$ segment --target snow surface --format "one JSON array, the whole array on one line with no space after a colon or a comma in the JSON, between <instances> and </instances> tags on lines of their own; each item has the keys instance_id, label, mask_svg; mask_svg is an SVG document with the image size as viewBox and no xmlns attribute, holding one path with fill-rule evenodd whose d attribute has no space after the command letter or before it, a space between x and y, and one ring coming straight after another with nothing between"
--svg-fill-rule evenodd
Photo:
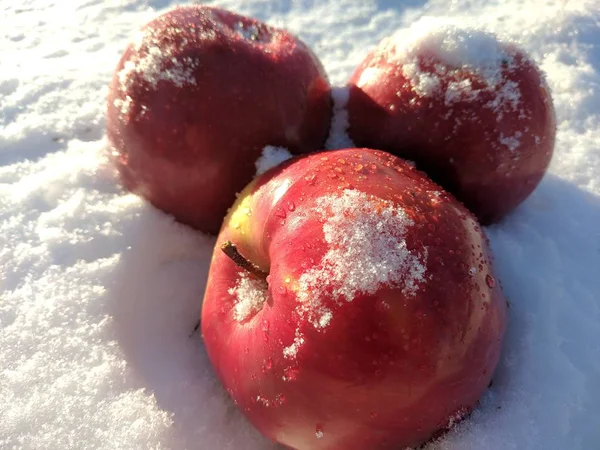
<instances>
[{"instance_id":1,"label":"snow surface","mask_svg":"<svg viewBox=\"0 0 600 450\"><path fill-rule=\"evenodd\" d=\"M292 156L288 149L281 147L270 146L266 146L263 150L261 155L255 163L256 169L256 176L260 175L264 173L270 169L291 158Z\"/></svg>"},{"instance_id":2,"label":"snow surface","mask_svg":"<svg viewBox=\"0 0 600 450\"><path fill-rule=\"evenodd\" d=\"M191 334L200 310L213 239L190 230L119 188L105 157L104 114L107 86L122 51L140 26L174 3L163 0L83 0L63 1L0 2L1 53L0 96L0 449L262 449L273 448L245 422L214 378L198 334ZM460 24L481 26L518 41L545 70L557 109L558 127L556 152L548 176L522 207L501 224L488 228L499 276L512 306L505 350L493 385L474 414L427 450L600 449L600 8L596 0L503 0L405 0L224 0L211 3L291 29L317 52L335 85L341 86L368 51L383 38L423 16L445 17ZM335 91L339 115L333 128L343 128L344 89ZM342 135L330 138L330 147L346 145Z\"/></svg>"}]
</instances>

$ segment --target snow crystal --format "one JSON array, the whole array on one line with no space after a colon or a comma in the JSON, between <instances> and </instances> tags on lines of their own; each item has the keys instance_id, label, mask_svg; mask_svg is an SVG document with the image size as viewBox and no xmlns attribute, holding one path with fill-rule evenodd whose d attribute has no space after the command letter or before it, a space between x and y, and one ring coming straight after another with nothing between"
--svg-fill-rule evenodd
<instances>
[{"instance_id":1,"label":"snow crystal","mask_svg":"<svg viewBox=\"0 0 600 450\"><path fill-rule=\"evenodd\" d=\"M241 273L235 286L227 291L230 295L235 296L236 302L234 306L234 317L236 321L241 322L252 316L256 312L260 311L266 299L266 284L261 280L251 278L247 273Z\"/></svg>"},{"instance_id":2,"label":"snow crystal","mask_svg":"<svg viewBox=\"0 0 600 450\"><path fill-rule=\"evenodd\" d=\"M128 115L130 111L131 107L132 99L129 95L126 95L124 100L117 98L113 102L115 107L124 115Z\"/></svg>"},{"instance_id":3,"label":"snow crystal","mask_svg":"<svg viewBox=\"0 0 600 450\"><path fill-rule=\"evenodd\" d=\"M402 65L402 71L404 76L410 81L414 91L420 96L425 97L432 96L439 91L441 83L439 77L429 72L421 71L417 62L407 63Z\"/></svg>"},{"instance_id":4,"label":"snow crystal","mask_svg":"<svg viewBox=\"0 0 600 450\"><path fill-rule=\"evenodd\" d=\"M522 133L520 132L516 132L515 135L511 136L505 136L501 133L499 140L500 144L504 145L505 146L512 152L513 152L518 148L519 148L521 144L520 139L522 135Z\"/></svg>"},{"instance_id":5,"label":"snow crystal","mask_svg":"<svg viewBox=\"0 0 600 450\"><path fill-rule=\"evenodd\" d=\"M255 163L256 169L256 176L260 175L272 168L291 158L292 156L288 149L281 147L270 146L266 146L263 150L261 156L257 159Z\"/></svg>"},{"instance_id":6,"label":"snow crystal","mask_svg":"<svg viewBox=\"0 0 600 450\"><path fill-rule=\"evenodd\" d=\"M283 354L285 358L292 359L296 357L299 349L304 343L304 338L302 334L297 329L296 331L293 343L289 346L285 347L283 350Z\"/></svg>"},{"instance_id":7,"label":"snow crystal","mask_svg":"<svg viewBox=\"0 0 600 450\"><path fill-rule=\"evenodd\" d=\"M342 300L349 302L358 294L372 294L385 285L401 287L404 295L408 297L414 296L419 286L425 279L427 252L425 248L411 252L407 247L404 237L409 227L414 224L405 211L390 201L382 200L359 191L347 189L339 195L330 195L319 198L316 205L315 214L325 221L323 225L324 237L329 249L318 264L301 275L299 279L297 296L301 305L300 310L302 314L307 314L310 321L317 329L328 326L333 317L331 311L322 305L319 299L330 294L336 302Z\"/></svg>"},{"instance_id":8,"label":"snow crystal","mask_svg":"<svg viewBox=\"0 0 600 450\"><path fill-rule=\"evenodd\" d=\"M256 42L268 43L270 40L270 33L265 33L261 32L260 28L255 24L247 24L241 21L234 24L234 31L244 38L244 39Z\"/></svg>"},{"instance_id":9,"label":"snow crystal","mask_svg":"<svg viewBox=\"0 0 600 450\"><path fill-rule=\"evenodd\" d=\"M158 85L159 81L167 81L178 87L197 85L194 74L199 65L198 61L188 56L178 59L176 55L176 49L174 44L162 45L155 30L140 30L134 36L130 45L134 52L124 64L122 69L117 74L121 93L126 96L125 100L116 99L114 103L124 117L130 112L131 100L128 94L138 77L155 90ZM173 35L183 31L172 27L167 30Z\"/></svg>"},{"instance_id":10,"label":"snow crystal","mask_svg":"<svg viewBox=\"0 0 600 450\"><path fill-rule=\"evenodd\" d=\"M384 46L393 48L392 57L403 64L416 64L415 56L418 52L434 56L442 63L440 70L466 69L480 76L491 85L498 85L502 80L502 67L510 66L514 62L512 56L494 34L480 28L457 25L452 21L426 17L414 23L409 28L401 30L387 40Z\"/></svg>"},{"instance_id":11,"label":"snow crystal","mask_svg":"<svg viewBox=\"0 0 600 450\"><path fill-rule=\"evenodd\" d=\"M134 74L139 76L152 87L156 88L159 81L164 80L170 82L179 88L185 85L195 85L196 81L194 75L194 71L198 67L198 63L191 57L185 57L179 60L173 56L172 50L161 48L156 45L148 45L145 55L135 61L130 60L125 62L123 68L118 74L120 85L122 92L128 92L131 86L135 81Z\"/></svg>"}]
</instances>

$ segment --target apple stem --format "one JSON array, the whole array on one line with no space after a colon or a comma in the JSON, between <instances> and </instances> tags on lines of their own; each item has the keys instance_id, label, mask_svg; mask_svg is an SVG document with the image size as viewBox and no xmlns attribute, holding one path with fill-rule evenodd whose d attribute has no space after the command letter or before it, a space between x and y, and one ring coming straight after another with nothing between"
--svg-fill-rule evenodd
<instances>
[{"instance_id":1,"label":"apple stem","mask_svg":"<svg viewBox=\"0 0 600 450\"><path fill-rule=\"evenodd\" d=\"M266 281L268 274L255 265L247 259L242 255L240 253L236 246L231 241L227 241L221 244L221 250L230 258L241 268L249 272L258 278L262 280Z\"/></svg>"}]
</instances>

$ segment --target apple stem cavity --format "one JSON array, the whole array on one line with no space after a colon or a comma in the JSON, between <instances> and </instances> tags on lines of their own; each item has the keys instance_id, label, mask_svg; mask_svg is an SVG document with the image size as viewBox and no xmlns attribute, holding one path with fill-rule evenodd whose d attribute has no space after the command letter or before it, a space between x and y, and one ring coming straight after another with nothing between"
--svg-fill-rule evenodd
<instances>
[{"instance_id":1,"label":"apple stem cavity","mask_svg":"<svg viewBox=\"0 0 600 450\"><path fill-rule=\"evenodd\" d=\"M268 275L268 273L263 271L257 266L251 262L242 255L234 244L230 241L227 241L221 244L221 250L241 268L245 270L266 283Z\"/></svg>"}]
</instances>

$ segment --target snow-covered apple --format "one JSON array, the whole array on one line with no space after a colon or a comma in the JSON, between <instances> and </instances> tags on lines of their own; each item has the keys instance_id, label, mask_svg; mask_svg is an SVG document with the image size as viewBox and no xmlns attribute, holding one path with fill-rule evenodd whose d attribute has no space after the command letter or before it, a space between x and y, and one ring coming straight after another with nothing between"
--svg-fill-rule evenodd
<instances>
[{"instance_id":1,"label":"snow-covered apple","mask_svg":"<svg viewBox=\"0 0 600 450\"><path fill-rule=\"evenodd\" d=\"M382 41L357 68L349 82L349 134L355 144L382 149L416 162L418 167L456 196L485 224L496 222L513 210L535 189L545 173L551 159L555 140L555 115L549 90L540 71L527 54L512 43L500 41L495 35L480 30L456 27L430 20L420 22Z\"/></svg>"},{"instance_id":2,"label":"snow-covered apple","mask_svg":"<svg viewBox=\"0 0 600 450\"><path fill-rule=\"evenodd\" d=\"M321 149L329 131L331 111L330 86L322 65L310 49L296 37L285 31L222 9L194 5L174 9L153 20L142 29L137 39L127 47L114 73L108 100L107 131L113 157L124 185L180 221L206 232L216 233L236 194L248 184L255 174L255 162L266 145L285 147L295 154Z\"/></svg>"},{"instance_id":3,"label":"snow-covered apple","mask_svg":"<svg viewBox=\"0 0 600 450\"><path fill-rule=\"evenodd\" d=\"M265 436L290 448L304 450L360 450L397 449L421 444L463 418L474 406L490 382L499 358L507 319L506 302L494 274L487 241L475 218L463 205L406 162L386 152L366 149L349 149L309 155L290 160L258 177L242 192L226 218L213 255L202 309L201 328L208 355L220 380L237 405Z\"/></svg>"}]
</instances>

